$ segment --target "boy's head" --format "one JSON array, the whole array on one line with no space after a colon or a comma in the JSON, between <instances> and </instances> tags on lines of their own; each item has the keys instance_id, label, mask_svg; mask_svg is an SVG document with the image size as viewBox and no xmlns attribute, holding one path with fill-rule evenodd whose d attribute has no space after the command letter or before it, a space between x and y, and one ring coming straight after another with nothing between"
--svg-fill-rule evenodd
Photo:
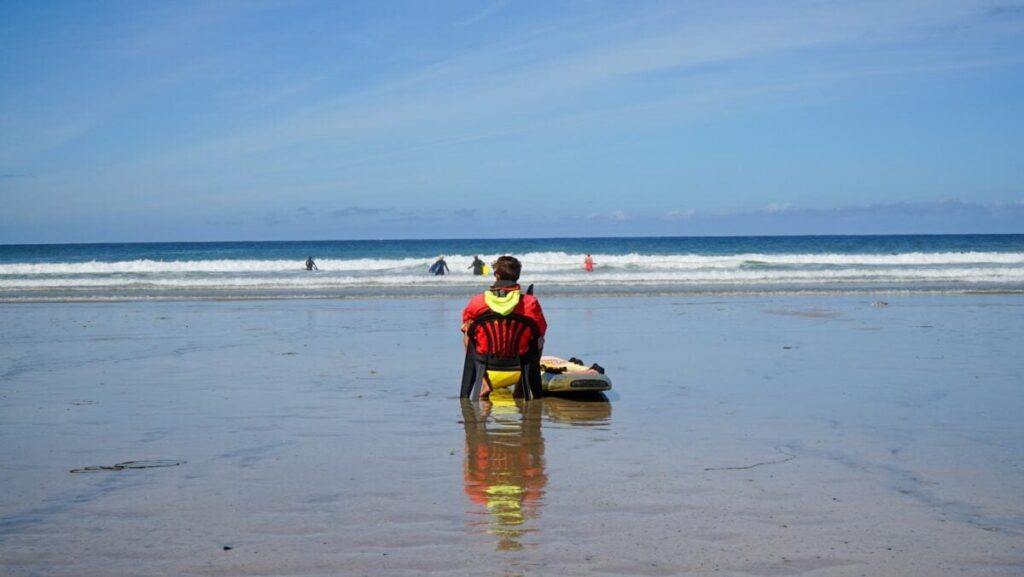
<instances>
[{"instance_id":1,"label":"boy's head","mask_svg":"<svg viewBox=\"0 0 1024 577\"><path fill-rule=\"evenodd\" d=\"M509 256L501 256L493 263L494 275L497 280L503 280L517 282L519 279L521 271L521 263L515 257Z\"/></svg>"}]
</instances>

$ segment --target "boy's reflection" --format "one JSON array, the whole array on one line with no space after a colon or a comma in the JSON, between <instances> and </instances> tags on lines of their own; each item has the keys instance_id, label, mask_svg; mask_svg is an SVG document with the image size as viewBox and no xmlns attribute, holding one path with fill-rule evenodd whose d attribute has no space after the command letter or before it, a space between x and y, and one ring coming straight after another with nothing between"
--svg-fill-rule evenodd
<instances>
[{"instance_id":1,"label":"boy's reflection","mask_svg":"<svg viewBox=\"0 0 1024 577\"><path fill-rule=\"evenodd\" d=\"M541 430L541 412L545 409L551 419L579 424L607 424L611 406L603 395L591 398L592 402L580 402L554 398L532 401L513 399L509 389L499 389L480 401L462 400L462 409L466 440L466 454L464 466L465 491L472 501L484 509L472 512L482 520L470 522L474 525L486 527L487 532L498 537L497 549L502 550L522 549L521 536L538 529L527 527L527 522L538 515L547 482L544 453L544 441Z\"/></svg>"},{"instance_id":2,"label":"boy's reflection","mask_svg":"<svg viewBox=\"0 0 1024 577\"><path fill-rule=\"evenodd\" d=\"M513 399L508 389L498 389L487 398L477 401L461 400L466 439L466 455L464 469L465 490L470 499L485 509L487 517L473 524L486 526L488 532L498 537L498 550L519 550L523 545L518 541L522 534L531 530L523 527L527 520L535 517L547 482L544 464L544 446L540 423L540 403Z\"/></svg>"}]
</instances>

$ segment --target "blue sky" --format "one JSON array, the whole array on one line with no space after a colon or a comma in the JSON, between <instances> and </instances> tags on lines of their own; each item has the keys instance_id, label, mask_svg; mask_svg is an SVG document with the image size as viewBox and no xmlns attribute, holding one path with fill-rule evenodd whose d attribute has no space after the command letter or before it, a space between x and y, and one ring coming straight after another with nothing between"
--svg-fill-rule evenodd
<instances>
[{"instance_id":1,"label":"blue sky","mask_svg":"<svg viewBox=\"0 0 1024 577\"><path fill-rule=\"evenodd\" d=\"M1024 232L1024 3L960 1L798 2L487 2L19 2L0 0L0 243L126 241L760 234Z\"/></svg>"}]
</instances>

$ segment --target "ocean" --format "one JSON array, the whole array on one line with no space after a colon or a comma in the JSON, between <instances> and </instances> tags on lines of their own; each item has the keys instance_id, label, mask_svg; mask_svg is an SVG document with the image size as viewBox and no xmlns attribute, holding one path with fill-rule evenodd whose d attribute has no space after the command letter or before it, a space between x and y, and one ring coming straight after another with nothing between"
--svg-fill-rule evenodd
<instances>
[{"instance_id":1,"label":"ocean","mask_svg":"<svg viewBox=\"0 0 1024 577\"><path fill-rule=\"evenodd\" d=\"M471 274L470 265L475 254L488 263L504 253L516 256L523 262L522 284L533 284L538 294L577 296L597 295L638 296L665 294L827 294L1024 293L1024 235L908 235L904 236L687 237L312 241L278 242L202 242L42 245L0 245L0 302L52 302L215 299L384 298L464 296L478 290L487 281ZM439 255L444 255L451 274L437 277L426 272ZM589 252L596 263L593 274L583 270L583 258ZM312 257L320 270L309 272L303 267L307 257Z\"/></svg>"}]
</instances>

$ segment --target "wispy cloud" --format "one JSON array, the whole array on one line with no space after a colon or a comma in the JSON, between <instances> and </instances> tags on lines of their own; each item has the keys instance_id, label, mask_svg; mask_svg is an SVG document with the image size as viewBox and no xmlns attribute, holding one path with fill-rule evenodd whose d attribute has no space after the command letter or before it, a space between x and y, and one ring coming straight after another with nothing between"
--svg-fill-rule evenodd
<instances>
[{"instance_id":1,"label":"wispy cloud","mask_svg":"<svg viewBox=\"0 0 1024 577\"><path fill-rule=\"evenodd\" d=\"M862 234L867 233L890 234L900 233L1011 232L1024 233L1024 203L986 203L968 202L955 199L933 201L878 203L821 208L801 208L790 206L782 211L764 208L723 212L699 213L689 220L703 230L734 234L740 230L767 232L773 234Z\"/></svg>"},{"instance_id":2,"label":"wispy cloud","mask_svg":"<svg viewBox=\"0 0 1024 577\"><path fill-rule=\"evenodd\" d=\"M875 203L859 205L847 205L827 208L813 207L798 207L788 202L774 202L762 207L750 210L739 210L705 214L728 217L738 215L772 215L789 217L827 215L843 216L848 215L914 215L947 214L961 212L969 212L995 214L1002 212L1019 210L1024 205L1024 201L1013 203L995 202L989 203L969 202L956 199L944 199L933 201L900 201L888 203Z\"/></svg>"},{"instance_id":3,"label":"wispy cloud","mask_svg":"<svg viewBox=\"0 0 1024 577\"><path fill-rule=\"evenodd\" d=\"M761 210L762 212L775 213L790 211L794 209L793 204L788 202L772 202L765 206Z\"/></svg>"},{"instance_id":4,"label":"wispy cloud","mask_svg":"<svg viewBox=\"0 0 1024 577\"><path fill-rule=\"evenodd\" d=\"M276 212L267 212L262 217L262 223L270 227L275 227L286 223L292 221L292 215L287 215Z\"/></svg>"},{"instance_id":5,"label":"wispy cloud","mask_svg":"<svg viewBox=\"0 0 1024 577\"><path fill-rule=\"evenodd\" d=\"M382 220L390 223L403 224L428 224L444 222L450 219L449 215L437 212L432 211L428 212L398 212Z\"/></svg>"},{"instance_id":6,"label":"wispy cloud","mask_svg":"<svg viewBox=\"0 0 1024 577\"><path fill-rule=\"evenodd\" d=\"M997 4L989 6L985 9L985 14L992 17L1013 16L1024 15L1024 4L1020 3L1007 3L1003 4Z\"/></svg>"},{"instance_id":7,"label":"wispy cloud","mask_svg":"<svg viewBox=\"0 0 1024 577\"><path fill-rule=\"evenodd\" d=\"M552 118L577 115L577 110L561 110L560 102L582 104L591 112L608 108L607 97L630 90L631 82L660 75L708 74L707 65L726 63L739 64L811 49L829 49L853 53L927 39L949 25L967 21L973 23L983 8L975 3L910 1L827 4L796 2L749 9L739 13L728 8L707 11L690 18L686 11L663 11L610 28L606 22L569 35L574 40L559 44L548 37L504 38L473 52L432 63L354 92L306 106L286 116L272 118L230 136L208 140L193 150L194 157L242 155L318 142L355 143L399 133L407 137L400 146L407 147L410 139L443 143L448 139L437 135L473 132L491 133L513 118L550 129ZM764 84L795 90L843 77L843 70L822 70L818 80L809 79L802 68L776 69L772 78L747 77L737 85L751 95L764 90ZM681 99L667 99L661 91L646 91L645 96L629 95L630 110L660 102L663 108L701 98L694 88L713 96L723 88L714 81L691 86ZM892 53L889 71L918 70L928 66L957 67L966 56L976 65L985 65L966 54L951 62L948 54L933 62L900 63L898 53ZM850 74L864 74L855 60L845 64ZM735 68L718 80L736 84ZM783 79L795 76L795 83Z\"/></svg>"},{"instance_id":8,"label":"wispy cloud","mask_svg":"<svg viewBox=\"0 0 1024 577\"><path fill-rule=\"evenodd\" d=\"M255 117L241 129L218 134L152 155L140 170L152 174L152 166L173 167L194 164L216 164L251 155L312 145L347 146L344 163L367 158L387 159L390 154L414 154L433 147L450 147L505 134L548 131L603 123L690 120L743 106L763 106L758 98L774 92L778 96L815 88L850 74L864 74L856 62L810 74L805 68L774 69L771 77L737 74L735 65L819 47L852 52L926 38L948 24L973 20L985 7L974 3L905 1L826 5L801 2L780 3L737 11L730 8L652 8L616 23L557 20L547 23L556 33L537 35L527 32L501 37L493 43L365 84L356 84L341 95L323 85L317 100L299 99L290 113ZM164 31L147 31L146 52L165 51L165 43L205 28L215 30L240 16L236 11L204 11L171 20ZM230 97L239 102L271 101L283 103L332 77L333 71L323 68L301 78L287 79L279 88L255 87ZM634 83L665 74L686 80L685 90L631 90ZM99 121L93 117L46 139L35 148L57 145L82 135ZM892 61L889 73L929 66L965 65L945 55L933 63ZM729 68L710 74L709 64L731 63ZM989 61L973 61L966 65L983 65Z\"/></svg>"},{"instance_id":9,"label":"wispy cloud","mask_svg":"<svg viewBox=\"0 0 1024 577\"><path fill-rule=\"evenodd\" d=\"M12 198L4 207L21 215L61 211L95 215L105 204L158 214L199 206L244 206L249 219L280 228L291 220L318 219L326 228L355 228L358 222L470 221L479 217L462 206L494 211L496 194L480 199L486 207L468 201L476 191L522 194L523 201L579 206L584 190L601 189L606 180L635 181L643 201L617 213L614 194L588 203L586 222L616 229L643 220L638 206L650 207L649 221L680 228L726 217L793 223L815 217L856 219L900 213L900 206L805 209L813 195L795 174L799 206L776 199L789 192L778 173L767 168L769 133L798 112L832 121L857 105L874 106L901 90L913 92L903 104L924 93L920 86L935 83L937 99L909 131L949 124L951 144L959 135L949 98L970 83L954 82L969 75L1002 87L1023 65L1024 9L1021 3L953 0L722 2L582 3L548 9L496 1L466 10L412 4L407 12L318 2L297 10L287 3L147 4L119 13L82 8L10 45L10 33L0 43L15 65L0 95L0 179ZM732 190L703 173L702 160L725 164L748 141L735 125L763 132L745 154L756 155L766 173L763 190L751 190L748 178ZM992 162L971 172L969 158L957 176L998 197L1019 188L1019 174ZM968 203L933 206L933 215L960 213L1013 214L1018 204L978 209ZM978 136L999 157L1019 143L1019 136ZM918 194L941 178L921 171L901 175ZM669 194L675 184L701 191L705 199ZM992 91L1008 116L1019 111L1007 95ZM833 126L820 142L840 141L842 128ZM935 164L971 154L957 149L934 160ZM926 214L926 206L903 206L903 215ZM731 203L744 207L726 215L710 212ZM306 207L306 212L277 207L286 202ZM694 172L679 171L679 162L693 162ZM869 195L879 176L858 191ZM937 187L967 197L968 190ZM803 145L795 135L785 143Z\"/></svg>"},{"instance_id":10,"label":"wispy cloud","mask_svg":"<svg viewBox=\"0 0 1024 577\"><path fill-rule=\"evenodd\" d=\"M347 208L338 209L331 212L331 216L335 218L356 218L370 216L378 216L393 213L395 209L387 208L357 207L345 207Z\"/></svg>"},{"instance_id":11,"label":"wispy cloud","mask_svg":"<svg viewBox=\"0 0 1024 577\"><path fill-rule=\"evenodd\" d=\"M299 208L271 211L266 212L261 216L261 221L268 226L274 227L297 221L306 221L313 217L314 213L309 208L303 207L297 207Z\"/></svg>"},{"instance_id":12,"label":"wispy cloud","mask_svg":"<svg viewBox=\"0 0 1024 577\"><path fill-rule=\"evenodd\" d=\"M596 222L624 222L630 220L630 215L625 211L621 209L618 209L607 212L593 213L587 216L588 220Z\"/></svg>"},{"instance_id":13,"label":"wispy cloud","mask_svg":"<svg viewBox=\"0 0 1024 577\"><path fill-rule=\"evenodd\" d=\"M490 2L484 3L484 1L476 4L481 7L477 11L464 16L456 20L452 24L456 27L463 27L476 24L483 20L490 18L499 13L509 4L509 0L493 0Z\"/></svg>"},{"instance_id":14,"label":"wispy cloud","mask_svg":"<svg viewBox=\"0 0 1024 577\"><path fill-rule=\"evenodd\" d=\"M694 209L674 209L665 213L662 217L666 220L673 221L686 220L694 217L698 212Z\"/></svg>"}]
</instances>

